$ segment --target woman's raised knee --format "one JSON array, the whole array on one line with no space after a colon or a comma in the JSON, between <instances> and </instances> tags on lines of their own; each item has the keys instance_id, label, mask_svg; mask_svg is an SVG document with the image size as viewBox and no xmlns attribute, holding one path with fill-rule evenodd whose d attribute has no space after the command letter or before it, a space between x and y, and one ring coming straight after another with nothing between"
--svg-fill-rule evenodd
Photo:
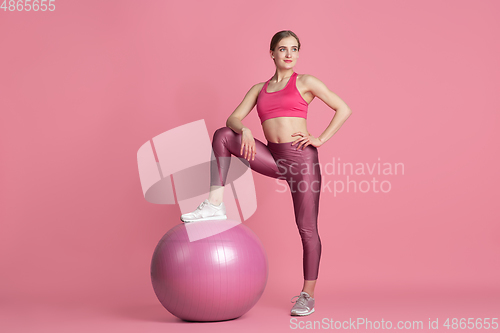
<instances>
[{"instance_id":1,"label":"woman's raised knee","mask_svg":"<svg viewBox=\"0 0 500 333\"><path fill-rule=\"evenodd\" d=\"M216 139L216 137L227 137L232 135L236 135L236 133L230 128L226 126L218 129L214 132L213 138Z\"/></svg>"}]
</instances>

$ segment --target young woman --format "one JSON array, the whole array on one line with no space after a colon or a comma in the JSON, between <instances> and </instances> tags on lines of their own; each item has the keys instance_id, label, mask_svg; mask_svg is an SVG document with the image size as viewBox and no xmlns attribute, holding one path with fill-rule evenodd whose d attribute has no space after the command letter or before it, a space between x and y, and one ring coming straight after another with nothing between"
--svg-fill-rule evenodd
<instances>
[{"instance_id":1,"label":"young woman","mask_svg":"<svg viewBox=\"0 0 500 333\"><path fill-rule=\"evenodd\" d=\"M286 180L292 193L295 217L303 245L303 263L304 283L303 288L291 311L291 315L308 315L314 312L314 289L318 275L321 252L321 244L317 228L317 222L321 184L321 170L319 165L317 148L321 146L335 134L352 113L346 103L314 76L305 74L297 74L293 69L299 57L300 43L299 39L293 31L286 30L275 33L270 44L270 55L274 62L276 70L272 78L265 82L256 84L249 90L241 103L227 119L226 126L215 131L212 145L217 164L211 166L211 184L209 198L199 205L195 211L181 216L183 222L226 219L226 209L222 201L231 155L243 158L252 170L267 176ZM308 132L306 123L308 106L316 96L327 105L336 111L332 120L322 134L316 137ZM256 105L268 145L254 138L250 129L242 125L242 121Z\"/></svg>"}]
</instances>

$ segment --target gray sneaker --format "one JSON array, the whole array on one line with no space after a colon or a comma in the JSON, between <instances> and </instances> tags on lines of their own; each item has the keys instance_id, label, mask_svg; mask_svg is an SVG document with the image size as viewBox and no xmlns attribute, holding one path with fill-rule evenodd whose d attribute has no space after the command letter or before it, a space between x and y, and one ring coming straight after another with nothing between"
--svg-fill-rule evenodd
<instances>
[{"instance_id":1,"label":"gray sneaker","mask_svg":"<svg viewBox=\"0 0 500 333\"><path fill-rule=\"evenodd\" d=\"M293 298L298 297L298 298L295 303L291 310L291 315L304 316L308 315L314 312L315 311L314 306L315 302L314 298L311 298L308 293L304 292L301 292L300 295L292 297L291 303L292 302L293 304Z\"/></svg>"},{"instance_id":2,"label":"gray sneaker","mask_svg":"<svg viewBox=\"0 0 500 333\"><path fill-rule=\"evenodd\" d=\"M196 210L190 213L182 214L180 219L184 222L192 222L212 220L225 220L227 219L225 206L223 202L217 206L211 204L207 199L199 205Z\"/></svg>"}]
</instances>

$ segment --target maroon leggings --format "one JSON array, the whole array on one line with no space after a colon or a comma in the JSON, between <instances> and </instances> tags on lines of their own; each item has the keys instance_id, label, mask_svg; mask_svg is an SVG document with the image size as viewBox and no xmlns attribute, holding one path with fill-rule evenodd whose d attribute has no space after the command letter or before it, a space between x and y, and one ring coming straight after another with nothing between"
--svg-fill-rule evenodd
<instances>
[{"instance_id":1,"label":"maroon leggings","mask_svg":"<svg viewBox=\"0 0 500 333\"><path fill-rule=\"evenodd\" d=\"M293 200L296 223L302 240L303 248L303 271L305 280L316 280L318 275L321 252L321 244L318 232L317 223L321 185L321 171L318 160L318 152L316 147L309 145L304 149L296 150L297 144L292 146L292 142L282 143L268 142L267 146L259 140L255 138L256 150L255 160L246 161L241 154L241 136L228 127L222 127L214 132L212 145L216 163L211 163L211 186L225 186L231 159L231 154L239 157L242 162L253 170L266 176L286 180L290 188Z\"/></svg>"}]
</instances>

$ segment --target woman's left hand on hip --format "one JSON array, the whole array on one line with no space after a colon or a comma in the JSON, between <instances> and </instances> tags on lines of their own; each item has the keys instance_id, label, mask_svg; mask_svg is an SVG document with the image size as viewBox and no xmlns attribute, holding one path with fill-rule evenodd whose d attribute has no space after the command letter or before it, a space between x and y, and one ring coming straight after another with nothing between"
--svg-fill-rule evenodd
<instances>
[{"instance_id":1,"label":"woman's left hand on hip","mask_svg":"<svg viewBox=\"0 0 500 333\"><path fill-rule=\"evenodd\" d=\"M294 145L297 143L299 143L296 150L300 149L304 150L303 149L309 145L311 145L315 147L320 147L323 143L320 139L313 136L309 134L306 134L302 132L297 132L291 135L294 136L301 136L297 140L293 141L292 145Z\"/></svg>"}]
</instances>

